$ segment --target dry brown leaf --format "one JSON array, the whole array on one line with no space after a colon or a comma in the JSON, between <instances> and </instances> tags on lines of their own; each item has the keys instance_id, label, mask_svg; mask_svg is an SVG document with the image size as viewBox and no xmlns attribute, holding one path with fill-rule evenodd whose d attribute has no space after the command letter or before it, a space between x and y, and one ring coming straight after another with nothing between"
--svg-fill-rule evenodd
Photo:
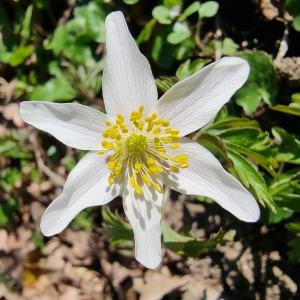
<instances>
[{"instance_id":1,"label":"dry brown leaf","mask_svg":"<svg viewBox=\"0 0 300 300\"><path fill-rule=\"evenodd\" d=\"M168 268L166 267L162 267L161 270L157 271L150 270L145 273L144 279L140 278L134 278L133 282L134 288L140 295L140 300L157 300L161 299L166 295L175 290L183 286L187 283L187 279L184 275L183 277L177 276L172 276Z\"/></svg>"}]
</instances>

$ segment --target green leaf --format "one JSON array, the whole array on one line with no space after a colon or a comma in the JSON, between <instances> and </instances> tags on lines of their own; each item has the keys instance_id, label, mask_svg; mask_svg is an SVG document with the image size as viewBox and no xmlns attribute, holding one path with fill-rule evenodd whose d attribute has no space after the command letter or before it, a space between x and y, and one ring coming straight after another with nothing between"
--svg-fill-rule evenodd
<instances>
[{"instance_id":1,"label":"green leaf","mask_svg":"<svg viewBox=\"0 0 300 300\"><path fill-rule=\"evenodd\" d=\"M45 84L36 86L34 90L28 94L28 97L33 100L37 100L58 101L68 101L72 100L76 97L77 93L67 80L60 78L61 79L54 78L50 78Z\"/></svg>"},{"instance_id":2,"label":"green leaf","mask_svg":"<svg viewBox=\"0 0 300 300\"><path fill-rule=\"evenodd\" d=\"M144 27L142 31L140 33L137 39L137 44L140 45L140 44L149 40L151 36L153 29L157 22L157 20L153 18L144 26Z\"/></svg>"},{"instance_id":3,"label":"green leaf","mask_svg":"<svg viewBox=\"0 0 300 300\"><path fill-rule=\"evenodd\" d=\"M24 140L24 136L18 134L16 135L12 134L10 135L5 135L0 137L0 156L7 157L15 159L31 159L32 157L32 153L27 150L23 142Z\"/></svg>"},{"instance_id":4,"label":"green leaf","mask_svg":"<svg viewBox=\"0 0 300 300\"><path fill-rule=\"evenodd\" d=\"M296 164L300 164L300 140L296 138L297 137L289 133L282 128L276 127L272 128L272 132L279 144L279 150L276 158L277 158L278 161L282 161Z\"/></svg>"},{"instance_id":5,"label":"green leaf","mask_svg":"<svg viewBox=\"0 0 300 300\"><path fill-rule=\"evenodd\" d=\"M72 222L72 228L74 228L76 230L84 230L89 232L90 231L94 228L95 228L95 224L91 216L91 212L93 212L93 208L88 208L78 214Z\"/></svg>"},{"instance_id":6,"label":"green leaf","mask_svg":"<svg viewBox=\"0 0 300 300\"><path fill-rule=\"evenodd\" d=\"M300 238L295 238L297 239L293 239L288 242L288 246L290 247L290 251L289 249L288 254L289 259L296 262L300 262Z\"/></svg>"},{"instance_id":7,"label":"green leaf","mask_svg":"<svg viewBox=\"0 0 300 300\"><path fill-rule=\"evenodd\" d=\"M109 209L110 208L102 207L102 215L104 223L103 225L106 233L110 239L111 244L118 244L124 241L132 240L133 238L133 232L131 226L126 222L117 214L112 213Z\"/></svg>"},{"instance_id":8,"label":"green leaf","mask_svg":"<svg viewBox=\"0 0 300 300\"><path fill-rule=\"evenodd\" d=\"M154 62L160 67L165 69L169 69L173 64L175 60L173 56L174 46L172 46L168 43L166 43L166 41L167 37L170 32L170 28L163 28L160 32L156 33L151 51L151 56Z\"/></svg>"},{"instance_id":9,"label":"green leaf","mask_svg":"<svg viewBox=\"0 0 300 300\"><path fill-rule=\"evenodd\" d=\"M294 18L293 22L293 26L296 31L300 31L300 13L298 16Z\"/></svg>"},{"instance_id":10,"label":"green leaf","mask_svg":"<svg viewBox=\"0 0 300 300\"><path fill-rule=\"evenodd\" d=\"M161 24L170 24L172 23L171 14L170 16L170 11L169 9L165 7L160 5L155 7L152 12L153 17Z\"/></svg>"},{"instance_id":11,"label":"green leaf","mask_svg":"<svg viewBox=\"0 0 300 300\"><path fill-rule=\"evenodd\" d=\"M276 212L277 213L269 211L266 216L267 217L263 216L263 219L266 219L267 223L270 224L277 224L283 221L288 219L293 215L293 211L290 210L286 208L276 207Z\"/></svg>"},{"instance_id":12,"label":"green leaf","mask_svg":"<svg viewBox=\"0 0 300 300\"><path fill-rule=\"evenodd\" d=\"M201 18L210 17L212 17L216 15L218 11L219 7L219 4L215 1L209 1L202 3L199 9L199 14Z\"/></svg>"},{"instance_id":13,"label":"green leaf","mask_svg":"<svg viewBox=\"0 0 300 300\"><path fill-rule=\"evenodd\" d=\"M28 6L26 10L22 24L22 29L20 33L22 37L22 41L24 45L29 39L31 31L31 21L33 10L33 6L32 4Z\"/></svg>"},{"instance_id":14,"label":"green leaf","mask_svg":"<svg viewBox=\"0 0 300 300\"><path fill-rule=\"evenodd\" d=\"M291 101L296 103L300 103L300 92L292 94L291 99Z\"/></svg>"},{"instance_id":15,"label":"green leaf","mask_svg":"<svg viewBox=\"0 0 300 300\"><path fill-rule=\"evenodd\" d=\"M282 173L274 179L269 188L269 192L272 196L277 206L288 209L295 212L300 212L300 168L295 168L297 169L292 169L286 172Z\"/></svg>"},{"instance_id":16,"label":"green leaf","mask_svg":"<svg viewBox=\"0 0 300 300\"><path fill-rule=\"evenodd\" d=\"M274 203L272 198L268 191L266 184L263 178L260 174L250 162L242 156L236 152L228 150L228 156L232 161L234 165L234 169L244 185L248 188L250 187L254 190L257 197L260 203L264 206L268 206L271 210L275 211Z\"/></svg>"},{"instance_id":17,"label":"green leaf","mask_svg":"<svg viewBox=\"0 0 300 300\"><path fill-rule=\"evenodd\" d=\"M125 4L132 5L133 5L139 2L141 0L122 0Z\"/></svg>"},{"instance_id":18,"label":"green leaf","mask_svg":"<svg viewBox=\"0 0 300 300\"><path fill-rule=\"evenodd\" d=\"M156 83L160 91L165 92L169 89L175 84L179 81L178 80L176 77L169 77L163 76L158 79L156 79Z\"/></svg>"},{"instance_id":19,"label":"green leaf","mask_svg":"<svg viewBox=\"0 0 300 300\"><path fill-rule=\"evenodd\" d=\"M284 105L277 105L271 106L271 109L277 111L293 115L300 116L300 103L290 103L288 106Z\"/></svg>"},{"instance_id":20,"label":"green leaf","mask_svg":"<svg viewBox=\"0 0 300 300\"><path fill-rule=\"evenodd\" d=\"M34 231L32 235L32 241L35 246L38 250L42 251L45 247L46 246L42 236L40 232L41 231Z\"/></svg>"},{"instance_id":21,"label":"green leaf","mask_svg":"<svg viewBox=\"0 0 300 300\"><path fill-rule=\"evenodd\" d=\"M285 0L284 5L287 10L294 16L300 15L300 4L299 0Z\"/></svg>"},{"instance_id":22,"label":"green leaf","mask_svg":"<svg viewBox=\"0 0 300 300\"><path fill-rule=\"evenodd\" d=\"M238 44L236 44L231 38L227 38L227 37L222 41L221 46L221 50L223 55L235 55L237 51L238 47L239 48Z\"/></svg>"},{"instance_id":23,"label":"green leaf","mask_svg":"<svg viewBox=\"0 0 300 300\"><path fill-rule=\"evenodd\" d=\"M286 228L290 231L296 233L300 233L300 223L298 222L299 223L293 222L286 224Z\"/></svg>"},{"instance_id":24,"label":"green leaf","mask_svg":"<svg viewBox=\"0 0 300 300\"><path fill-rule=\"evenodd\" d=\"M226 233L221 230L217 233L212 235L209 239L205 240L206 239L198 239L191 236L187 236L180 234L176 232L167 225L162 222L162 227L163 243L165 247L171 250L178 255L197 257L207 252L215 250L220 243L222 245L229 241L233 240L235 233L233 230Z\"/></svg>"},{"instance_id":25,"label":"green leaf","mask_svg":"<svg viewBox=\"0 0 300 300\"><path fill-rule=\"evenodd\" d=\"M207 64L211 61L208 59L204 59L200 58L192 61L189 59L187 60L179 66L176 72L176 75L179 80L182 80L190 76L201 69Z\"/></svg>"},{"instance_id":26,"label":"green leaf","mask_svg":"<svg viewBox=\"0 0 300 300\"><path fill-rule=\"evenodd\" d=\"M0 204L0 226L3 227L7 225L9 221L9 219L4 210L2 204Z\"/></svg>"},{"instance_id":27,"label":"green leaf","mask_svg":"<svg viewBox=\"0 0 300 300\"><path fill-rule=\"evenodd\" d=\"M193 56L194 52L195 52L196 46L194 39L191 37L187 39L186 39L178 45L178 48L175 48L175 55L176 59L180 61L184 59L186 59L192 56Z\"/></svg>"},{"instance_id":28,"label":"green leaf","mask_svg":"<svg viewBox=\"0 0 300 300\"><path fill-rule=\"evenodd\" d=\"M202 133L204 134L201 134L197 141L211 152L225 163L229 166L227 167L232 167L232 163L227 154L227 151L225 145L222 140L217 136L206 133Z\"/></svg>"},{"instance_id":29,"label":"green leaf","mask_svg":"<svg viewBox=\"0 0 300 300\"><path fill-rule=\"evenodd\" d=\"M28 45L30 46L20 46L13 51L9 59L8 63L13 67L15 67L19 65L25 61L34 51L34 46L32 45Z\"/></svg>"},{"instance_id":30,"label":"green leaf","mask_svg":"<svg viewBox=\"0 0 300 300\"><path fill-rule=\"evenodd\" d=\"M178 22L176 22L173 27L173 31L167 36L167 41L170 43L175 45L180 43L182 42L191 36L191 32L189 28L186 24Z\"/></svg>"},{"instance_id":31,"label":"green leaf","mask_svg":"<svg viewBox=\"0 0 300 300\"><path fill-rule=\"evenodd\" d=\"M163 0L163 5L167 8L172 9L170 8L179 7L179 9L182 5L183 3L183 0Z\"/></svg>"},{"instance_id":32,"label":"green leaf","mask_svg":"<svg viewBox=\"0 0 300 300\"><path fill-rule=\"evenodd\" d=\"M180 21L184 21L186 18L195 13L199 11L200 6L200 2L198 1L196 1L194 2L187 7L180 16L178 20Z\"/></svg>"},{"instance_id":33,"label":"green leaf","mask_svg":"<svg viewBox=\"0 0 300 300\"><path fill-rule=\"evenodd\" d=\"M104 24L107 11L103 6L101 6L95 2L90 2L86 5L81 7L76 7L74 11L75 18L79 24L83 23L84 25L78 28L83 28L83 32L80 35L91 40L96 42L101 43L105 41L105 31Z\"/></svg>"},{"instance_id":34,"label":"green leaf","mask_svg":"<svg viewBox=\"0 0 300 300\"><path fill-rule=\"evenodd\" d=\"M0 204L0 227L4 227L11 223L13 219L13 215L17 213L19 208L18 206L18 202L16 200L12 199L8 200L10 201L4 201L2 200ZM0 178L1 179L2 175Z\"/></svg>"},{"instance_id":35,"label":"green leaf","mask_svg":"<svg viewBox=\"0 0 300 300\"><path fill-rule=\"evenodd\" d=\"M254 113L262 100L270 106L274 102L278 92L278 86L277 79L274 67L272 62L269 56L265 52L261 51L256 51L252 52L248 51L246 52L240 52L240 56L248 61L250 65L251 69L250 74L248 80L244 86L237 92L235 97L236 103L242 107L247 115Z\"/></svg>"}]
</instances>

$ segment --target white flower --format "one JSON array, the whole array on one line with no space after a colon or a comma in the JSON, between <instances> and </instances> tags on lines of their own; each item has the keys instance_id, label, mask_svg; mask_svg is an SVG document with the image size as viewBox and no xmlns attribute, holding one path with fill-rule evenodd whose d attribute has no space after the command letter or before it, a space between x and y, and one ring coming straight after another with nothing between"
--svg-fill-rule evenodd
<instances>
[{"instance_id":1,"label":"white flower","mask_svg":"<svg viewBox=\"0 0 300 300\"><path fill-rule=\"evenodd\" d=\"M200 195L211 197L224 208L243 221L254 222L259 218L259 208L254 198L239 181L225 171L216 158L202 146L184 136L200 128L212 120L220 109L245 82L249 73L249 64L241 58L224 58L207 66L192 76L176 84L158 100L157 88L148 61L140 52L128 30L125 20L121 12L113 12L106 17L106 46L107 50L106 67L103 77L103 94L107 115L94 109L78 104L58 104L39 101L21 102L20 112L24 121L49 133L68 146L89 151L68 176L62 194L56 198L46 210L41 221L41 231L46 236L51 236L62 231L79 212L88 207L106 204L119 195L123 197L124 210L133 228L135 240L135 255L137 260L148 268L156 268L161 261L161 212L163 197L163 185L185 194Z\"/></svg>"}]
</instances>

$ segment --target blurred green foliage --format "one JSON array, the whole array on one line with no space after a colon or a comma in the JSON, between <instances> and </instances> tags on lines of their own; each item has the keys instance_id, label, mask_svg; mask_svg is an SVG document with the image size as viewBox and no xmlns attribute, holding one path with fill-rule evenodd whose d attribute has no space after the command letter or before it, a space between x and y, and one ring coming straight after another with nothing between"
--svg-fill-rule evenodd
<instances>
[{"instance_id":1,"label":"blurred green foliage","mask_svg":"<svg viewBox=\"0 0 300 300\"><path fill-rule=\"evenodd\" d=\"M263 43L253 46L250 40L246 43L247 33L243 32L239 34L238 29L231 30L229 25L222 33L218 32L224 24L220 11L224 3L217 1L199 1L177 0L150 1L134 0L113 1L91 0L64 1L28 0L21 1L5 0L0 2L0 75L7 83L13 82L14 89L11 97L5 92L3 80L0 86L3 103L20 101L24 99L53 101L58 102L77 101L84 104L97 105L101 102L101 78L104 65L104 22L107 14L116 9L122 9L127 17L129 26L142 50L149 59L156 76L159 90L164 92L177 82L186 78L222 56L233 55L245 58L250 63L251 71L248 81L238 92L231 103L219 113L215 120L206 126L198 134L197 141L210 150L220 159L227 170L239 179L254 195L263 209L262 223L268 226L276 224L287 224L286 229L289 234L286 242L290 248L288 255L293 261L300 261L300 224L299 220L300 204L300 134L299 130L300 102L300 91L282 81L274 63L276 53ZM49 172L43 172L37 162L38 158L25 131L10 120L6 123L9 130L0 136L0 154L6 161L0 171L0 190L1 194L0 213L0 227L9 227L21 221L20 213L24 204L20 189L25 187L31 182L41 182L41 178L47 178ZM180 234L163 224L163 240L166 247L180 255L197 256L214 249L217 245L234 237L221 231L206 240L200 240L188 234ZM103 227L113 245L133 238L132 230L122 217L105 208L102 211ZM41 139L44 155L51 168L61 163L68 174L82 154L67 153L51 140L46 143ZM300 31L300 2L296 0L285 0L284 7L294 19L284 24L292 32ZM90 209L79 215L72 224L73 228L91 231L97 224ZM37 249L43 249L43 238L35 231L32 237ZM212 203L211 199L199 198L201 202ZM272 47L277 44L272 41Z\"/></svg>"}]
</instances>

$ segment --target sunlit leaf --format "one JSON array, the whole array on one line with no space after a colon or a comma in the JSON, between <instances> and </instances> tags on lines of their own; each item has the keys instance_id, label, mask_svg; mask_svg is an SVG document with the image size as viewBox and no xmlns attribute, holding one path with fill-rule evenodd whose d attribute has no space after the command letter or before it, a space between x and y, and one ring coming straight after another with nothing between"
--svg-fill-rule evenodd
<instances>
[{"instance_id":1,"label":"sunlit leaf","mask_svg":"<svg viewBox=\"0 0 300 300\"><path fill-rule=\"evenodd\" d=\"M250 65L251 69L249 77L246 83L236 94L235 98L238 105L242 106L246 114L254 113L262 101L263 101L269 105L273 104L275 101L275 97L277 96L278 88L277 78L273 64L269 56L264 52L260 51L256 51L252 52L248 51L246 52L241 52L240 56L248 61Z\"/></svg>"}]
</instances>

